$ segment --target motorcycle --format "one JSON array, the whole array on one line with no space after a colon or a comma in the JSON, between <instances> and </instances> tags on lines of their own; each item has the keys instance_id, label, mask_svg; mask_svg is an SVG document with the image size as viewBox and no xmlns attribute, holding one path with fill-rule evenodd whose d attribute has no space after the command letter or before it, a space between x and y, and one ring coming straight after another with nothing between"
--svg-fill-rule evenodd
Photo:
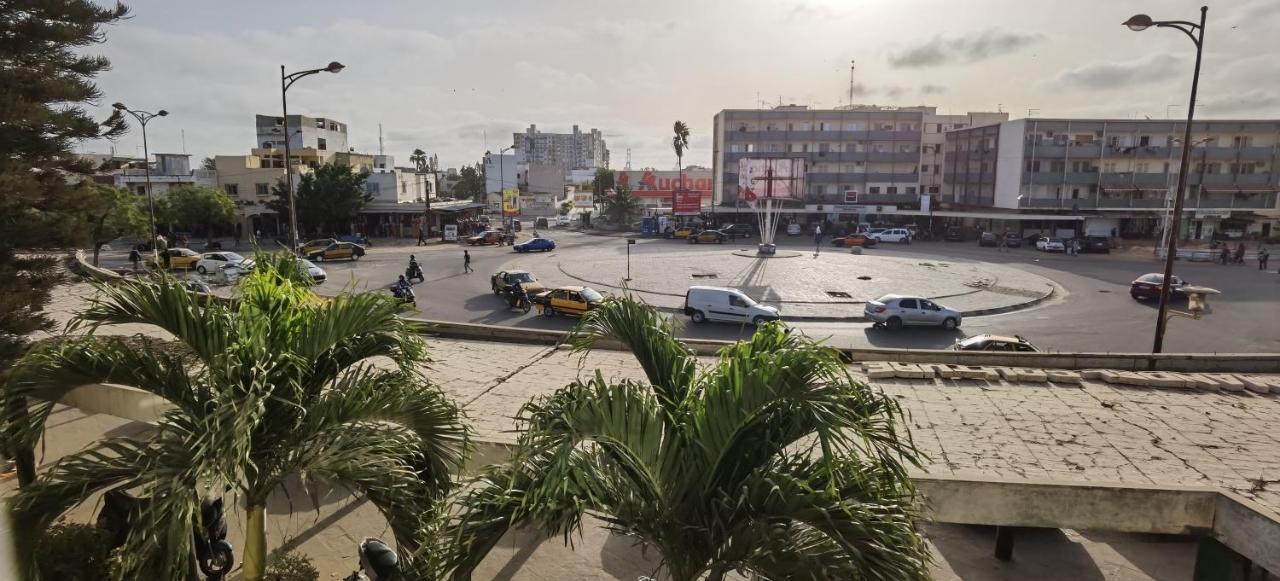
<instances>
[{"instance_id":1,"label":"motorcycle","mask_svg":"<svg viewBox=\"0 0 1280 581\"><path fill-rule=\"evenodd\" d=\"M194 555L190 566L189 579L196 579L196 567L204 574L206 581L223 581L234 566L234 549L226 539L227 531L223 502L221 498L203 498L201 502L198 519L193 525L193 541ZM136 497L121 489L113 489L103 494L103 506L97 518L97 525L107 532L113 549L124 545L127 540L132 523L138 516L143 506L151 502L150 498Z\"/></svg>"},{"instance_id":2,"label":"motorcycle","mask_svg":"<svg viewBox=\"0 0 1280 581\"><path fill-rule=\"evenodd\" d=\"M408 280L412 280L416 279L420 282L425 282L425 278L422 270L420 266L413 264L408 267L405 272L405 278Z\"/></svg>"},{"instance_id":3,"label":"motorcycle","mask_svg":"<svg viewBox=\"0 0 1280 581\"><path fill-rule=\"evenodd\" d=\"M399 566L399 561L397 553L379 539L369 537L360 542L358 553L361 568L344 578L344 581L389 581L398 578Z\"/></svg>"},{"instance_id":4,"label":"motorcycle","mask_svg":"<svg viewBox=\"0 0 1280 581\"><path fill-rule=\"evenodd\" d=\"M392 295L401 302L416 305L416 296L410 285L393 284L390 288Z\"/></svg>"},{"instance_id":5,"label":"motorcycle","mask_svg":"<svg viewBox=\"0 0 1280 581\"><path fill-rule=\"evenodd\" d=\"M532 304L529 296L523 287L517 287L519 291L513 290L509 286L504 292L510 309L519 309L528 314L532 308Z\"/></svg>"}]
</instances>

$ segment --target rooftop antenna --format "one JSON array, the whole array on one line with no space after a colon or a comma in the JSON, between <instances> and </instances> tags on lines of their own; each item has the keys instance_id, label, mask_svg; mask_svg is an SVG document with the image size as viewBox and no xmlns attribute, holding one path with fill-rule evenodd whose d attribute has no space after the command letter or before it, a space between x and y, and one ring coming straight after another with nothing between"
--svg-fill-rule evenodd
<instances>
[{"instance_id":1,"label":"rooftop antenna","mask_svg":"<svg viewBox=\"0 0 1280 581\"><path fill-rule=\"evenodd\" d=\"M627 147L626 154L625 170L629 171L632 169L631 164L631 149Z\"/></svg>"},{"instance_id":2,"label":"rooftop antenna","mask_svg":"<svg viewBox=\"0 0 1280 581\"><path fill-rule=\"evenodd\" d=\"M854 88L854 75L856 67L856 61L851 59L850 64L850 75L848 91L848 98L847 105L851 107L852 105L852 99Z\"/></svg>"},{"instance_id":3,"label":"rooftop antenna","mask_svg":"<svg viewBox=\"0 0 1280 581\"><path fill-rule=\"evenodd\" d=\"M1028 108L1027 113L1027 117L1032 117L1037 114L1039 113L1040 109L1038 108Z\"/></svg>"},{"instance_id":4,"label":"rooftop antenna","mask_svg":"<svg viewBox=\"0 0 1280 581\"><path fill-rule=\"evenodd\" d=\"M378 124L379 136L378 135L379 143L379 155L384 155L383 139L382 128L382 124L380 123Z\"/></svg>"},{"instance_id":5,"label":"rooftop antenna","mask_svg":"<svg viewBox=\"0 0 1280 581\"><path fill-rule=\"evenodd\" d=\"M1003 105L998 103L997 109L997 113L1003 113Z\"/></svg>"}]
</instances>

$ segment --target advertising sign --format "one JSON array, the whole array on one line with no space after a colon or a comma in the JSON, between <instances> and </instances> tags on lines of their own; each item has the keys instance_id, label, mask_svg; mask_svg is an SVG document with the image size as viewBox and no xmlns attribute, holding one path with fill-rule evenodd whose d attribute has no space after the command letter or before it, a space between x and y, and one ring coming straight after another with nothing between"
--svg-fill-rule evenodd
<instances>
[{"instance_id":1,"label":"advertising sign","mask_svg":"<svg viewBox=\"0 0 1280 581\"><path fill-rule=\"evenodd\" d=\"M854 190L846 190L844 193L845 204L858 204L858 192Z\"/></svg>"},{"instance_id":2,"label":"advertising sign","mask_svg":"<svg viewBox=\"0 0 1280 581\"><path fill-rule=\"evenodd\" d=\"M509 188L502 191L502 207L503 215L507 217L515 216L519 215L520 209L520 201L519 190L515 188Z\"/></svg>"},{"instance_id":3,"label":"advertising sign","mask_svg":"<svg viewBox=\"0 0 1280 581\"><path fill-rule=\"evenodd\" d=\"M445 224L444 227L444 241L457 241L458 237L458 226L455 224Z\"/></svg>"},{"instance_id":4,"label":"advertising sign","mask_svg":"<svg viewBox=\"0 0 1280 581\"><path fill-rule=\"evenodd\" d=\"M616 178L618 186L628 188L634 196L641 198L660 198L664 201L672 200L673 191L683 189L702 193L709 199L713 189L713 182L710 170L690 169L682 172L663 170L645 169L641 170L616 170Z\"/></svg>"},{"instance_id":5,"label":"advertising sign","mask_svg":"<svg viewBox=\"0 0 1280 581\"><path fill-rule=\"evenodd\" d=\"M673 215L699 215L701 207L701 192L695 191L681 190L674 192L673 203Z\"/></svg>"},{"instance_id":6,"label":"advertising sign","mask_svg":"<svg viewBox=\"0 0 1280 581\"><path fill-rule=\"evenodd\" d=\"M921 211L926 213L931 211L931 194L921 194L920 199L920 207Z\"/></svg>"},{"instance_id":7,"label":"advertising sign","mask_svg":"<svg viewBox=\"0 0 1280 581\"><path fill-rule=\"evenodd\" d=\"M800 199L804 191L804 181L807 170L807 161L803 159L773 159L743 158L739 160L738 185L739 196L749 204L754 204L759 199L765 198L782 199Z\"/></svg>"},{"instance_id":8,"label":"advertising sign","mask_svg":"<svg viewBox=\"0 0 1280 581\"><path fill-rule=\"evenodd\" d=\"M658 232L665 233L667 229L668 223L668 217L664 215L658 217Z\"/></svg>"}]
</instances>

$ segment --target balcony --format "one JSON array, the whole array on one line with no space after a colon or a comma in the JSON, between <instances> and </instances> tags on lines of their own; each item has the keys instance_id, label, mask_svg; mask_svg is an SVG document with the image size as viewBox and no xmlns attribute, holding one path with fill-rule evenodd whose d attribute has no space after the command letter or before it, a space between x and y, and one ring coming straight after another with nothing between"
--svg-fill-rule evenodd
<instances>
[{"instance_id":1,"label":"balcony","mask_svg":"<svg viewBox=\"0 0 1280 581\"><path fill-rule=\"evenodd\" d=\"M1118 188L1168 188L1176 179L1164 173L1143 173L1121 172L1102 175L1101 185L1105 187Z\"/></svg>"},{"instance_id":2,"label":"balcony","mask_svg":"<svg viewBox=\"0 0 1280 581\"><path fill-rule=\"evenodd\" d=\"M877 173L855 174L856 175L865 175L865 182L917 183L919 175L914 172L906 173L885 173L875 172Z\"/></svg>"},{"instance_id":3,"label":"balcony","mask_svg":"<svg viewBox=\"0 0 1280 581\"><path fill-rule=\"evenodd\" d=\"M866 194L860 193L857 204L895 205L910 204L918 204L920 199L919 194L907 194L903 193L891 194Z\"/></svg>"}]
</instances>

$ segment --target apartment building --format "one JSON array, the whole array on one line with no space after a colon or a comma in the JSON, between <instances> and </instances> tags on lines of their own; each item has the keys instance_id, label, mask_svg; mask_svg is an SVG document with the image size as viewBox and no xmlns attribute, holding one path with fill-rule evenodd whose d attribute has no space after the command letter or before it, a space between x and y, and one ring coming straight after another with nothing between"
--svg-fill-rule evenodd
<instances>
[{"instance_id":1,"label":"apartment building","mask_svg":"<svg viewBox=\"0 0 1280 581\"><path fill-rule=\"evenodd\" d=\"M147 192L148 174L153 196L162 197L173 187L184 185L197 185L212 186L216 185L216 176L214 171L201 168L192 170L190 166L190 155L174 153L155 153L152 160L122 157L106 154L88 154L80 156L95 166L94 182L125 188L139 195L145 196Z\"/></svg>"},{"instance_id":2,"label":"apartment building","mask_svg":"<svg viewBox=\"0 0 1280 581\"><path fill-rule=\"evenodd\" d=\"M981 123L993 123L1007 119L1005 113L971 113L964 115L939 115L933 106L896 107L856 105L834 109L811 109L805 106L789 105L766 109L723 110L714 117L713 162L713 194L716 205L736 205L739 161L744 158L798 158L807 160L804 201L817 213L830 213L826 205L867 204L919 208L921 194L940 192L945 131Z\"/></svg>"},{"instance_id":3,"label":"apartment building","mask_svg":"<svg viewBox=\"0 0 1280 581\"><path fill-rule=\"evenodd\" d=\"M582 132L577 125L572 126L572 133L545 133L537 130L536 125L531 125L522 133L513 133L513 147L522 153L522 157L530 164L559 166L566 172L577 169L608 168L609 160L609 153L601 131L593 128L588 132Z\"/></svg>"},{"instance_id":4,"label":"apartment building","mask_svg":"<svg viewBox=\"0 0 1280 581\"><path fill-rule=\"evenodd\" d=\"M324 152L348 152L348 129L347 124L333 119L300 115L288 115L289 134L289 146L291 150L309 148ZM284 118L280 116L256 115L255 122L257 139L255 147L266 149L283 149L285 140L284 129Z\"/></svg>"},{"instance_id":5,"label":"apartment building","mask_svg":"<svg viewBox=\"0 0 1280 581\"><path fill-rule=\"evenodd\" d=\"M1157 120L1027 118L980 127L962 128L945 133L944 177L940 201L954 209L1078 216L1091 234L1156 235L1172 204L1182 154L1184 122ZM1193 123L1189 172L1184 200L1182 232L1189 239L1208 239L1217 231L1231 237L1253 234L1271 237L1276 226L1277 194L1280 190L1280 120L1206 120Z\"/></svg>"}]
</instances>

